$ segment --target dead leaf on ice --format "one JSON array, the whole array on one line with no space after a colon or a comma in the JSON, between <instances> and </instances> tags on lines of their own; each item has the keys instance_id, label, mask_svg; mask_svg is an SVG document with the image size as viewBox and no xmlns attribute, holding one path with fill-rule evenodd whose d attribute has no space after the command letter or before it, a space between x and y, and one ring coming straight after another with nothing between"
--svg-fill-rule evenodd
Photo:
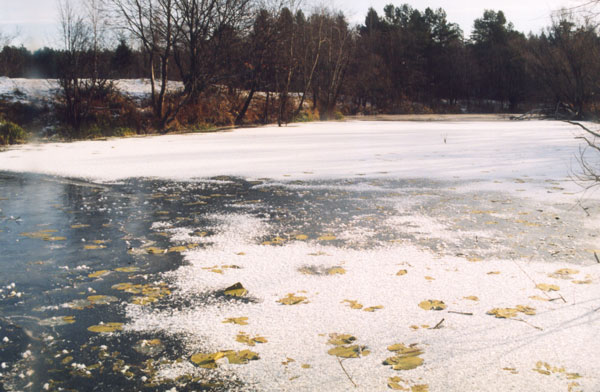
<instances>
[{"instance_id":1,"label":"dead leaf on ice","mask_svg":"<svg viewBox=\"0 0 600 392\"><path fill-rule=\"evenodd\" d=\"M541 283L542 284L537 284L536 287L538 289L546 292L555 291L559 291L560 289L560 287L556 285Z\"/></svg>"},{"instance_id":2,"label":"dead leaf on ice","mask_svg":"<svg viewBox=\"0 0 600 392\"><path fill-rule=\"evenodd\" d=\"M425 300L427 301L422 301L418 306L423 309L426 310L431 310L440 311L446 309L446 306L443 301L435 300Z\"/></svg>"}]
</instances>

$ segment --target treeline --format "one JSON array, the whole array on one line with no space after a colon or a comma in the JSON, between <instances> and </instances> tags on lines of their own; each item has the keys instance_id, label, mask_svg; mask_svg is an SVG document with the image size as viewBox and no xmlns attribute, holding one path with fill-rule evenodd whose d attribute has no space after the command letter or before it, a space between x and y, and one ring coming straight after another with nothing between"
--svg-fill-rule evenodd
<instances>
[{"instance_id":1,"label":"treeline","mask_svg":"<svg viewBox=\"0 0 600 392\"><path fill-rule=\"evenodd\" d=\"M57 116L73 136L83 137L91 126L101 123L106 128L130 128L137 132L152 128L159 130L181 127L268 122L284 123L304 119L327 119L345 114L523 111L541 105L565 107L576 118L595 112L600 76L600 39L593 24L577 21L570 13L562 13L543 33L526 35L515 30L502 11L487 10L474 24L471 36L466 39L459 26L448 21L444 9L419 11L408 5L385 7L382 14L370 8L363 24L352 27L341 12L319 9L308 14L285 6L259 6L251 0L112 0L108 9L98 0L86 0L87 7L82 11L66 0L62 0L60 21L63 46L57 49L46 48L31 52L21 47L5 46L0 54L0 74L11 77L53 78L60 80L61 92L58 98ZM152 86L151 97L139 108L115 92L111 79L148 78ZM168 80L182 82L183 88L176 91L168 88ZM107 35L118 36L119 40L107 39Z\"/></svg>"}]
</instances>

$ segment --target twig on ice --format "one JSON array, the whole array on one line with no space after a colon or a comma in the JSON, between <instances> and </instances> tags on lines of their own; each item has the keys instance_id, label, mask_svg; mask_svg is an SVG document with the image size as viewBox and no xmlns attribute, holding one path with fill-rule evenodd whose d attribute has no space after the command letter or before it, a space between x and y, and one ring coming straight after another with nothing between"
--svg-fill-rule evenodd
<instances>
[{"instance_id":1,"label":"twig on ice","mask_svg":"<svg viewBox=\"0 0 600 392\"><path fill-rule=\"evenodd\" d=\"M352 379L344 367L341 360L340 361L339 357L336 357L340 366L347 377L356 389L357 385Z\"/></svg>"}]
</instances>

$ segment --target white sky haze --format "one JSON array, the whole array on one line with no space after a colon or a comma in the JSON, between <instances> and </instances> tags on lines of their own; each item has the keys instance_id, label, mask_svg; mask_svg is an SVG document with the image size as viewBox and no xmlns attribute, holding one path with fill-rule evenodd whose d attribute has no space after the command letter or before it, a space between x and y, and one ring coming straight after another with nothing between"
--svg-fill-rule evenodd
<instances>
[{"instance_id":1,"label":"white sky haze","mask_svg":"<svg viewBox=\"0 0 600 392\"><path fill-rule=\"evenodd\" d=\"M501 1L489 0L465 0L461 1L443 0L413 0L401 1L379 0L304 0L303 4L323 5L343 10L352 23L362 23L369 7L374 7L381 15L385 5L392 3L397 6L406 2L415 8L422 10L428 7L445 9L450 22L458 23L465 33L469 34L474 20L482 15L485 9L503 10L507 16L517 29L526 33L531 31L538 32L544 27L549 25L551 12L561 8L575 5L578 0L505 0ZM57 31L56 23L57 17L55 0L0 0L0 31L7 33L13 33L17 27L20 31L18 44L23 43L27 48L34 49L45 46L55 46Z\"/></svg>"}]
</instances>

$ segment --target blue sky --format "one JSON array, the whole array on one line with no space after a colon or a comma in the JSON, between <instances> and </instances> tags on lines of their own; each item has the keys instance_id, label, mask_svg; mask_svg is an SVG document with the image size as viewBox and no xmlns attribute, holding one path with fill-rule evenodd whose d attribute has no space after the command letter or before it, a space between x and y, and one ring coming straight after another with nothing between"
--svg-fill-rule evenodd
<instances>
[{"instance_id":1,"label":"blue sky","mask_svg":"<svg viewBox=\"0 0 600 392\"><path fill-rule=\"evenodd\" d=\"M323 5L343 10L353 23L362 23L369 6L381 13L385 5L391 3L399 5L405 2L418 9L442 7L446 10L450 21L459 24L468 35L474 20L483 14L484 9L502 9L517 29L526 32L532 31L536 32L549 24L551 12L564 6L573 6L579 0L453 0L413 0L401 1L379 0L304 0L303 2L309 9L311 5ZM33 49L45 46L55 46L57 42L56 37L56 2L52 0L0 0L0 30L10 34L18 27L20 31L19 43Z\"/></svg>"}]
</instances>

